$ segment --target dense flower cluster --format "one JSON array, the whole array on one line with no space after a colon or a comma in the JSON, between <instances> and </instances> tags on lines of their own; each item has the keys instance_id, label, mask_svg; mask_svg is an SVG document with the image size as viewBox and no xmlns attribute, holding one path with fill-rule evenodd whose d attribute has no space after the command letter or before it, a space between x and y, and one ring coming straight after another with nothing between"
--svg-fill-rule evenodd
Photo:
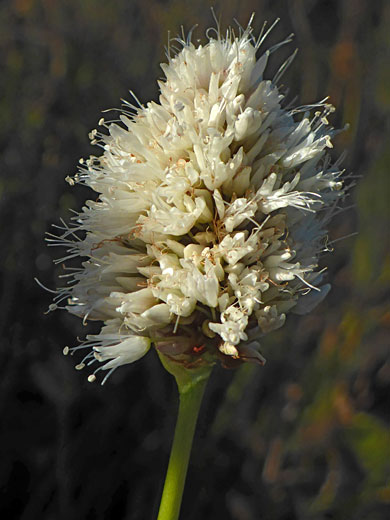
<instances>
[{"instance_id":1,"label":"dense flower cluster","mask_svg":"<svg viewBox=\"0 0 390 520\"><path fill-rule=\"evenodd\" d=\"M162 67L166 80L159 81L160 101L122 111L119 122L98 122L106 132L92 131L90 138L103 149L103 155L83 161L79 173L68 182L83 183L99 194L97 201L88 201L71 226L54 243L68 246L67 258L77 256L85 258L81 268L74 271L69 286L59 290L57 301L67 298L67 310L85 319L104 321L100 334L88 336L86 342L77 348L90 348L80 367L97 360L103 362L99 369L111 369L136 360L145 354L152 344L172 359L187 365L218 357L227 364L229 360L262 360L257 341L263 335L282 326L288 311L307 312L326 295L329 286L320 287L322 274L318 267L318 257L325 247L327 223L343 193L339 167L331 164L326 152L334 132L326 118L334 108L324 102L309 107L287 108L277 82L288 63L283 64L273 81L263 77L269 56L280 44L255 57L266 35L255 39L249 26L237 37L229 30L225 38L218 36L199 48L183 40L181 50ZM73 238L81 230L83 238Z\"/></svg>"}]
</instances>

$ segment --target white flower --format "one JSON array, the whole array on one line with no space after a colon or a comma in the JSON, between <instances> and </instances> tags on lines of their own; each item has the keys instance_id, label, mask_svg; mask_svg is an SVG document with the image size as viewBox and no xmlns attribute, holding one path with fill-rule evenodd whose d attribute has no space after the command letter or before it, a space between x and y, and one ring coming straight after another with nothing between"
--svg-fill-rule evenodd
<instances>
[{"instance_id":1,"label":"white flower","mask_svg":"<svg viewBox=\"0 0 390 520\"><path fill-rule=\"evenodd\" d=\"M288 311L296 309L299 314L310 309L325 296L328 289L315 286L322 280L317 259L324 249L327 223L343 193L338 165L332 166L325 152L334 133L325 118L334 108L324 102L309 107L287 108L285 100L275 81L263 77L270 50L258 55L264 38L255 39L250 25L237 37L231 29L225 37L210 38L205 46L182 42L183 49L162 66L166 79L159 82L160 92L159 103L151 102L122 112L119 123L100 121L103 131L92 130L91 141L103 149L102 155L83 161L79 172L69 184L84 183L97 193L84 207L60 238L53 238L51 243L68 247L65 259L80 257L84 259L79 270L71 271L72 281L68 287L60 289L55 301L68 300L66 308L84 319L102 320L105 324L99 334L88 336L85 343L73 349L88 348L89 352L78 367L98 361L104 363L100 368L111 371L144 355L152 344L174 360L190 364L206 351L208 358L262 360L250 341L283 325ZM319 110L311 116L313 106Z\"/></svg>"}]
</instances>

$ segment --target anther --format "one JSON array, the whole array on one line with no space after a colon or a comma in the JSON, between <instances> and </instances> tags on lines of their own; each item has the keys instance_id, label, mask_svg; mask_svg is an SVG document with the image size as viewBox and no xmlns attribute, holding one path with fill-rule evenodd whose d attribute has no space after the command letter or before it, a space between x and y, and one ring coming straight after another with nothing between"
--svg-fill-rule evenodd
<instances>
[{"instance_id":1,"label":"anther","mask_svg":"<svg viewBox=\"0 0 390 520\"><path fill-rule=\"evenodd\" d=\"M333 148L333 143L332 145L331 139L329 135L327 135L325 136L326 146L329 148Z\"/></svg>"}]
</instances>

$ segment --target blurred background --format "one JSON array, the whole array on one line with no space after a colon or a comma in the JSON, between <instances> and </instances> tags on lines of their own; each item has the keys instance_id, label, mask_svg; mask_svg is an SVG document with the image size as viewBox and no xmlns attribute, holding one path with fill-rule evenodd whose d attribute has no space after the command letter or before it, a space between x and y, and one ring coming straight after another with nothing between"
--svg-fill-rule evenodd
<instances>
[{"instance_id":1,"label":"blurred background","mask_svg":"<svg viewBox=\"0 0 390 520\"><path fill-rule=\"evenodd\" d=\"M87 133L95 127L103 109L120 106L120 98L131 98L127 90L132 89L143 103L158 97L156 80L163 76L158 64L164 60L169 30L172 37L198 24L192 39L205 41L205 28L215 26L210 9L213 5L224 29L237 19L244 27L255 10L254 26L259 32L264 20L282 19L266 42L270 46L294 31L295 41L272 56L268 78L297 46L300 52L282 80L301 104L314 102L328 95L337 109L331 123L340 128L348 121L350 129L335 138L334 158L345 148L348 152L344 165L357 185L350 191L345 210L334 219L330 235L335 251L322 260L334 288L323 304L305 318L290 317L285 327L263 340L263 353L268 361L264 368L246 364L234 372L217 367L209 385L201 413L182 508L182 519L271 520L384 520L390 517L390 409L389 289L390 285L389 227L390 175L389 119L390 111L390 3L385 0L232 0L226 1L130 0L3 0L0 4L0 142L1 152L0 185L1 241L0 349L0 510L4 519L40 520L152 519L156 517L173 431L177 402L174 381L161 367L154 352L136 364L119 369L104 387L86 382L86 374L74 371L74 360L62 356L63 346L77 344L76 337L87 333L77 319L62 311L44 314L52 300L33 280L35 276L49 288L55 288L62 268L51 263L62 252L47 248L43 235L94 194L83 187L70 188L63 178L75 173L79 158L97 152L90 147Z\"/></svg>"}]
</instances>

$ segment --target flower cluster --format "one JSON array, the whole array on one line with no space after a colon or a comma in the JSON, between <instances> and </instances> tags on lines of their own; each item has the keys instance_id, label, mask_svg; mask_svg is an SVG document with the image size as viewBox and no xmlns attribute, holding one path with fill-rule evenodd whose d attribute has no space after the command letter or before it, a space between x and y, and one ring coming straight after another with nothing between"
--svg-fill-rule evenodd
<instances>
[{"instance_id":1,"label":"flower cluster","mask_svg":"<svg viewBox=\"0 0 390 520\"><path fill-rule=\"evenodd\" d=\"M284 96L276 84L289 62L284 63L273 80L265 79L264 72L270 55L280 44L255 57L266 35L254 39L250 25L237 36L230 30L225 37L210 38L205 46L182 41L182 49L162 67L166 79L159 81L160 101L134 107L127 103L117 122L99 121L102 131L92 130L91 141L103 149L102 155L82 161L79 173L68 180L70 184L83 183L99 194L97 201L89 201L60 238L52 241L68 247L67 258L78 256L84 258L81 268L72 271L72 282L58 292L57 303L66 297L68 310L84 319L104 321L100 334L87 336L87 340L75 349L88 348L89 352L78 368L97 361L103 362L98 369L111 370L141 358L153 344L161 353L186 366L219 358L226 364L235 360L263 360L258 351L258 338L284 325L287 311L302 313L311 310L327 293L329 286L321 286L322 273L318 267L318 257L326 247L326 226L343 193L339 165L331 163L326 151L335 132L329 125L326 117L334 108L324 101L315 105L295 108L286 107Z\"/></svg>"}]
</instances>

